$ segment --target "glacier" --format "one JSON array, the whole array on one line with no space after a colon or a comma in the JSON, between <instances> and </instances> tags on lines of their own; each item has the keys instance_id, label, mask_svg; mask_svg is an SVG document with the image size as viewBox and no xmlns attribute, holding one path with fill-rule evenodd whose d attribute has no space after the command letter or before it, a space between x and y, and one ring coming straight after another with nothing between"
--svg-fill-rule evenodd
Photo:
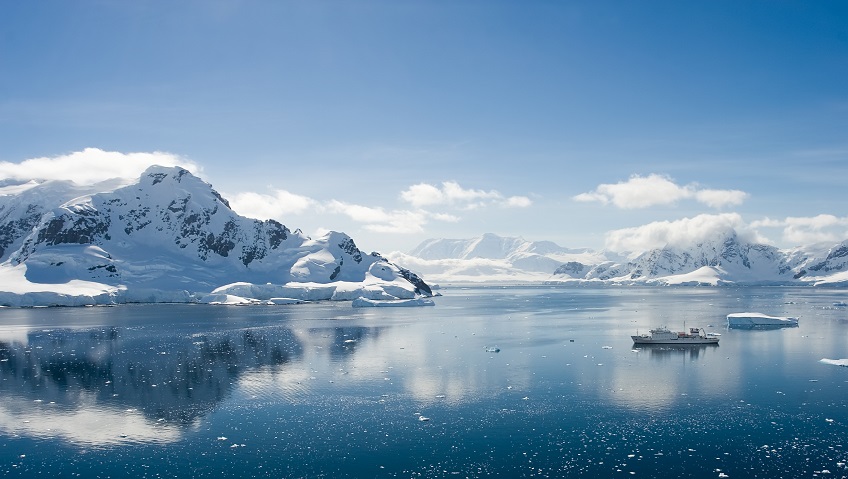
<instances>
[{"instance_id":1,"label":"glacier","mask_svg":"<svg viewBox=\"0 0 848 479\"><path fill-rule=\"evenodd\" d=\"M347 234L333 231L314 239L273 220L262 221L239 216L212 186L182 168L152 166L135 181L116 180L85 186L63 181L30 182L18 185L7 182L0 190L0 305L18 307L95 305L146 302L204 302L214 304L276 304L272 299L302 300L409 299L433 294L423 278L375 253L364 254Z\"/></svg>"}]
</instances>

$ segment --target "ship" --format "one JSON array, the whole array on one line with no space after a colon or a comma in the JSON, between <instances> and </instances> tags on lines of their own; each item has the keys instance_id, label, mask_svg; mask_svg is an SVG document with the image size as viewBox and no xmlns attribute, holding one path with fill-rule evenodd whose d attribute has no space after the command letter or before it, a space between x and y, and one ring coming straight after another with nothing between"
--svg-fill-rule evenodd
<instances>
[{"instance_id":1,"label":"ship","mask_svg":"<svg viewBox=\"0 0 848 479\"><path fill-rule=\"evenodd\" d=\"M665 325L651 330L646 334L644 333L631 336L634 344L655 344L678 345L691 345L718 344L719 340L718 334L714 333L708 333L702 328L689 328L689 332L676 332L669 330Z\"/></svg>"}]
</instances>

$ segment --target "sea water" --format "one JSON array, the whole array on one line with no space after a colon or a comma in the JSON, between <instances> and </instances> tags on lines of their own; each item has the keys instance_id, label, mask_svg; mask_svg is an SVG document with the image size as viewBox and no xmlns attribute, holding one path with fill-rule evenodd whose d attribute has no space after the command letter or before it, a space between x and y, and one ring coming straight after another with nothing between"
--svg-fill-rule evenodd
<instances>
[{"instance_id":1,"label":"sea water","mask_svg":"<svg viewBox=\"0 0 848 479\"><path fill-rule=\"evenodd\" d=\"M848 368L820 363L820 358L848 358L848 309L833 305L848 295L845 291L804 288L592 288L546 286L446 287L432 308L353 308L348 301L280 306L131 305L113 307L0 309L0 476L7 477L480 477L847 477L848 469ZM676 330L697 326L721 334L720 346L635 347L629 336L663 324ZM773 330L727 330L725 315L748 311L800 317L799 327Z\"/></svg>"}]
</instances>

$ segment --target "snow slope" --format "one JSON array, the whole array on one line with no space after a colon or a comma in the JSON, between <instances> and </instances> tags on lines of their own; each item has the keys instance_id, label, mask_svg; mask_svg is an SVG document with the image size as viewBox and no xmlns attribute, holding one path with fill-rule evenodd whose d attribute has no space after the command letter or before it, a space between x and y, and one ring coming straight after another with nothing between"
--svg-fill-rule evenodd
<instances>
[{"instance_id":1,"label":"snow slope","mask_svg":"<svg viewBox=\"0 0 848 479\"><path fill-rule=\"evenodd\" d=\"M407 298L431 294L428 286L416 275L375 254L365 255L344 233L330 232L320 238L311 239L273 220L261 221L238 216L212 187L182 168L153 166L134 183L114 182L84 187L65 182L51 182L22 186L7 185L0 199L0 304L15 306L97 304L116 302L196 301L211 292L224 293L235 284L277 285L287 287L285 296L270 288L257 288L249 298L339 299L362 296L389 299Z\"/></svg>"}]
</instances>

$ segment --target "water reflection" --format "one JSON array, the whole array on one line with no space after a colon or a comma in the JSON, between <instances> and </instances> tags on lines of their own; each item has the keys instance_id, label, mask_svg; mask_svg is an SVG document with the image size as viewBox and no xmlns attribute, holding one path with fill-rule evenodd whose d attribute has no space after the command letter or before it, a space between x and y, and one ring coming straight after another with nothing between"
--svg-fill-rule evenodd
<instances>
[{"instance_id":1,"label":"water reflection","mask_svg":"<svg viewBox=\"0 0 848 479\"><path fill-rule=\"evenodd\" d=\"M790 328L798 328L800 324L796 323L789 323L785 324L770 324L748 325L731 324L727 326L728 329L751 330L776 330Z\"/></svg>"},{"instance_id":2,"label":"water reflection","mask_svg":"<svg viewBox=\"0 0 848 479\"><path fill-rule=\"evenodd\" d=\"M63 437L73 442L100 445L128 442L167 442L179 440L183 429L198 424L198 420L217 407L238 386L240 378L250 371L262 370L277 374L304 357L302 340L290 328L274 327L174 336L165 336L135 331L131 328L108 328L84 330L61 329L32 331L23 338L0 341L0 393L5 398L0 408L0 430L9 435L23 434L38 437ZM333 357L345 357L354 353L358 344L378 329L363 327L343 327L309 331L311 335L326 338L328 352Z\"/></svg>"},{"instance_id":3,"label":"water reflection","mask_svg":"<svg viewBox=\"0 0 848 479\"><path fill-rule=\"evenodd\" d=\"M652 360L661 361L677 358L692 360L697 360L709 350L714 350L720 346L716 344L688 345L682 346L655 344L643 344L633 349L642 353L647 353Z\"/></svg>"}]
</instances>

